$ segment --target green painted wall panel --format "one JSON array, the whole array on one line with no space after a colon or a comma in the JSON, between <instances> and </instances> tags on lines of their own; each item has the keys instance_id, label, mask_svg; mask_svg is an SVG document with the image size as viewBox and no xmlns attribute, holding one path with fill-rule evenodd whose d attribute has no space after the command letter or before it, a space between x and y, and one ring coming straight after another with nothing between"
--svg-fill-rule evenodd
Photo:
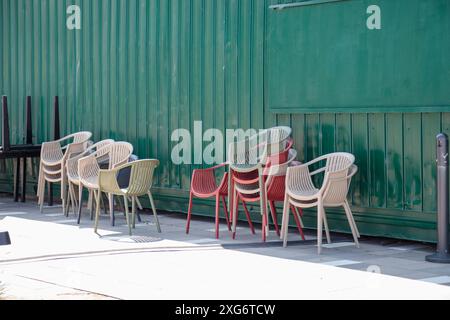
<instances>
[{"instance_id":1,"label":"green painted wall panel","mask_svg":"<svg viewBox=\"0 0 450 320\"><path fill-rule=\"evenodd\" d=\"M445 84L450 81L450 34L444 30L450 30L450 2L446 0L355 0L351 1L337 1L312 5L292 7L281 10L270 10L268 14L267 51L269 63L267 66L269 78L268 106L278 112L356 112L397 112L445 110L449 107L450 93ZM371 31L367 26L368 15L367 11L370 5L377 5L380 9L381 29Z\"/></svg>"},{"instance_id":2,"label":"green painted wall panel","mask_svg":"<svg viewBox=\"0 0 450 320\"><path fill-rule=\"evenodd\" d=\"M34 142L46 141L52 137L52 110L53 96L60 95L62 134L80 130L91 130L96 140L109 137L131 141L140 157L153 157L162 160L156 178L157 207L168 210L186 211L188 192L193 165L174 166L170 160L172 131L177 128L193 129L194 121L202 120L204 128L259 128L280 125L292 126L299 161L308 161L326 152L347 151L355 154L359 168L351 189L351 200L357 221L363 234L384 235L412 239L435 240L434 137L441 129L450 134L450 112L437 113L292 113L278 114L270 112L268 102L270 72L267 41L269 5L281 2L271 0L0 0L0 93L8 96L11 110L12 138L14 143L22 142L25 96L31 94L34 111ZM82 8L82 31L69 31L66 27L66 7L73 3ZM10 191L11 160L0 163L0 190ZM328 210L332 229L349 231L341 210ZM212 215L211 201L197 201L195 211L199 214ZM309 226L314 226L313 212L304 219ZM444 29L448 25L447 20L437 19ZM433 44L431 50L440 51L440 46ZM428 12L425 3L418 9ZM308 26L315 21L303 21ZM30 193L34 183L30 178ZM256 211L254 219L260 219Z\"/></svg>"}]
</instances>

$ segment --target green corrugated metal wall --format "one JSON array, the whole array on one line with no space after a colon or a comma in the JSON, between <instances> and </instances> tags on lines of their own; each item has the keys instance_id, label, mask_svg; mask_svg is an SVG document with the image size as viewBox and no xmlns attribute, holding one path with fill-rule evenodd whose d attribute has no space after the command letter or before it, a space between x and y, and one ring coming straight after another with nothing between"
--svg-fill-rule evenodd
<instances>
[{"instance_id":1,"label":"green corrugated metal wall","mask_svg":"<svg viewBox=\"0 0 450 320\"><path fill-rule=\"evenodd\" d=\"M24 123L25 95L31 95L34 109L33 121L35 141L44 141L52 137L52 96L60 95L63 134L83 129L93 131L95 140L108 137L132 142L139 157L154 157L161 160L157 181L158 206L165 209L186 211L191 167L172 165L170 161L171 146L170 135L175 128L192 128L194 120L203 120L205 128L269 127L276 124L292 126L300 160L311 159L321 154L337 150L355 152L360 170L353 184L352 199L354 212L362 233L433 241L435 224L435 201L434 136L440 131L450 132L450 113L296 114L277 115L269 112L266 105L265 36L268 6L276 1L252 0L2 0L0 8L0 94L8 95L11 112L13 142L21 142ZM73 3L82 8L82 31L69 31L66 27L66 7ZM341 211L329 211L330 222L335 230L347 230ZM208 202L199 202L198 213L212 214ZM307 222L314 225L313 214ZM11 176L6 174L3 181Z\"/></svg>"}]
</instances>

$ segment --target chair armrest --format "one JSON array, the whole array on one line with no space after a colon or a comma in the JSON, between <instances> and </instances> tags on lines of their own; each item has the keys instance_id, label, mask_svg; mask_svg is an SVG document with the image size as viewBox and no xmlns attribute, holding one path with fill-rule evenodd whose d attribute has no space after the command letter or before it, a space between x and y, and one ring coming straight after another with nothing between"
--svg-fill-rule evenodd
<instances>
[{"instance_id":1,"label":"chair armrest","mask_svg":"<svg viewBox=\"0 0 450 320\"><path fill-rule=\"evenodd\" d=\"M81 181L82 180L86 180L91 177L98 175L98 173L100 169L96 160L95 156L91 155L82 158L78 160L78 173Z\"/></svg>"},{"instance_id":2,"label":"chair armrest","mask_svg":"<svg viewBox=\"0 0 450 320\"><path fill-rule=\"evenodd\" d=\"M103 192L116 194L120 194L122 193L117 180L118 172L121 170L118 168L110 170L100 170L99 173L99 186L101 191Z\"/></svg>"}]
</instances>

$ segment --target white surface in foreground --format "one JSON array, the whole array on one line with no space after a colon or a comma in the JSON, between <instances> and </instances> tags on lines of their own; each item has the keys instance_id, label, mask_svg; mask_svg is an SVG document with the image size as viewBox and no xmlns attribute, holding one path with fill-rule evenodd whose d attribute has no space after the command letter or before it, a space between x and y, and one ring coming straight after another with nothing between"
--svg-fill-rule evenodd
<instances>
[{"instance_id":1,"label":"white surface in foreground","mask_svg":"<svg viewBox=\"0 0 450 320\"><path fill-rule=\"evenodd\" d=\"M37 253L48 252L93 251L100 248L139 248L151 246L154 250L150 252L102 254L66 259L10 264L0 264L0 272L45 281L59 285L124 299L450 299L450 287L424 282L306 262L285 259L217 248L205 248L187 243L167 240L151 244L123 243L100 239L92 233L92 229L80 229L76 227L7 217L0 225L1 229L6 226L16 240L13 246L0 248L0 259L4 259L5 250L18 250L21 256L33 256ZM167 246L180 247L179 251L157 250L157 246ZM44 244L48 244L47 249L39 248Z\"/></svg>"}]
</instances>

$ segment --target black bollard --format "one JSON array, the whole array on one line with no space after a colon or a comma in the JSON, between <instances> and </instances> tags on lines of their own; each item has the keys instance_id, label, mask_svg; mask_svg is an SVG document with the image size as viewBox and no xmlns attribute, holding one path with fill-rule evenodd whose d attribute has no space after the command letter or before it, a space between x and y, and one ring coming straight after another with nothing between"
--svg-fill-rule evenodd
<instances>
[{"instance_id":1,"label":"black bollard","mask_svg":"<svg viewBox=\"0 0 450 320\"><path fill-rule=\"evenodd\" d=\"M450 263L450 259L448 239L449 209L449 145L448 136L443 133L437 135L436 153L437 173L437 203L438 207L437 228L438 243L437 244L437 252L434 254L426 256L426 261L437 263Z\"/></svg>"},{"instance_id":2,"label":"black bollard","mask_svg":"<svg viewBox=\"0 0 450 320\"><path fill-rule=\"evenodd\" d=\"M10 245L11 243L10 237L8 232L6 231L0 231L0 246L6 245Z\"/></svg>"}]
</instances>

